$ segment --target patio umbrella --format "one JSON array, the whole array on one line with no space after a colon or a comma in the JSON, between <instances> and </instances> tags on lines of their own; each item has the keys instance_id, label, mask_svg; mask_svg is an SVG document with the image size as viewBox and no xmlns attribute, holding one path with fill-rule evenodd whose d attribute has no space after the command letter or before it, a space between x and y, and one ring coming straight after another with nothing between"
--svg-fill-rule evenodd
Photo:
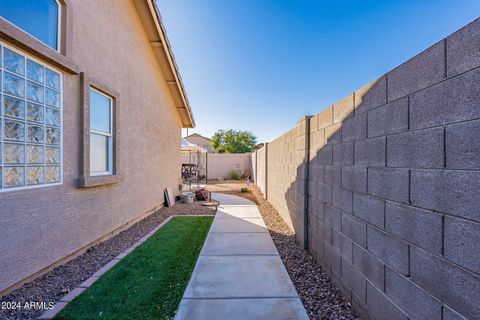
<instances>
[{"instance_id":1,"label":"patio umbrella","mask_svg":"<svg viewBox=\"0 0 480 320\"><path fill-rule=\"evenodd\" d=\"M207 149L203 148L184 139L182 139L181 144L181 151L184 152L194 152L207 153Z\"/></svg>"}]
</instances>

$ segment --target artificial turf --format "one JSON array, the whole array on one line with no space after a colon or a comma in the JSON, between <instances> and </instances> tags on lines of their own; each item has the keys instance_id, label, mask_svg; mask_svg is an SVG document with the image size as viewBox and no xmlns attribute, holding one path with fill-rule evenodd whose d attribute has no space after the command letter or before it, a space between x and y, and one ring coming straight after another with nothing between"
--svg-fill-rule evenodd
<instances>
[{"instance_id":1,"label":"artificial turf","mask_svg":"<svg viewBox=\"0 0 480 320\"><path fill-rule=\"evenodd\" d=\"M123 259L80 295L66 306L54 319L173 319L191 275L197 259L214 217L175 217L135 250Z\"/></svg>"}]
</instances>

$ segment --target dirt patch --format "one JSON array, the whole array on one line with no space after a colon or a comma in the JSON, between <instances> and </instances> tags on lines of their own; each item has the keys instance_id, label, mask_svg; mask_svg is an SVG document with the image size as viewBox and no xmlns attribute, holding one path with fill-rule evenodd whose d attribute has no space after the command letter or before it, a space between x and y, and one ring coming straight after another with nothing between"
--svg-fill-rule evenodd
<instances>
[{"instance_id":1,"label":"dirt patch","mask_svg":"<svg viewBox=\"0 0 480 320\"><path fill-rule=\"evenodd\" d=\"M55 303L115 257L127 249L170 216L175 215L215 215L215 209L203 206L198 202L191 204L177 203L175 206L161 209L142 220L115 236L91 248L86 252L74 259L58 267L31 282L25 284L21 287L0 298L0 303L5 302L12 302L19 303L23 307L18 310L10 310L0 309L0 319L35 319L43 313L43 310L28 309L23 308L25 302L43 302L47 303L51 302Z\"/></svg>"},{"instance_id":2,"label":"dirt patch","mask_svg":"<svg viewBox=\"0 0 480 320\"><path fill-rule=\"evenodd\" d=\"M248 184L244 181L229 180L222 182L214 180L215 181L209 181L209 184L205 187L208 191L228 194L240 196L249 200L257 204L258 205L257 197L253 193L251 187L255 187L251 184ZM250 192L243 192L239 191L243 188L247 188Z\"/></svg>"},{"instance_id":3,"label":"dirt patch","mask_svg":"<svg viewBox=\"0 0 480 320\"><path fill-rule=\"evenodd\" d=\"M288 226L269 202L264 199L262 194L258 188L252 185L249 186L251 193L241 193L240 188L245 185L245 182L239 183L237 182L227 181L224 183L209 184L206 188L210 191L230 194L246 198L256 203L276 246L282 260L306 309L310 319L343 319L348 320L359 319L348 302L342 296L339 290L333 285L328 276L318 264L314 260L311 254L307 251L296 241L294 232Z\"/></svg>"}]
</instances>

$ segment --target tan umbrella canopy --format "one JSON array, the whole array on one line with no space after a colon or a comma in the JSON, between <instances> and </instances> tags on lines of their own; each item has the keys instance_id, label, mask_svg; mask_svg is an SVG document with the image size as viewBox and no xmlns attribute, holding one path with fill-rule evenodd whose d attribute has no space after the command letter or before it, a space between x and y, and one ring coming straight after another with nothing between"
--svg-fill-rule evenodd
<instances>
[{"instance_id":1,"label":"tan umbrella canopy","mask_svg":"<svg viewBox=\"0 0 480 320\"><path fill-rule=\"evenodd\" d=\"M181 151L184 152L194 152L207 153L207 149L203 148L184 139L182 139L181 144Z\"/></svg>"}]
</instances>

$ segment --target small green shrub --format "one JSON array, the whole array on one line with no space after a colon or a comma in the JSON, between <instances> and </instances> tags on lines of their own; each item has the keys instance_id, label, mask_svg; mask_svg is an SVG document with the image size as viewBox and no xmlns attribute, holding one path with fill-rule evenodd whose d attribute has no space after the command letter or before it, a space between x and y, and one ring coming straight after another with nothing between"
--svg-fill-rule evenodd
<instances>
[{"instance_id":1,"label":"small green shrub","mask_svg":"<svg viewBox=\"0 0 480 320\"><path fill-rule=\"evenodd\" d=\"M241 188L240 192L243 193L247 193L251 191L246 187L242 187L244 188Z\"/></svg>"},{"instance_id":2,"label":"small green shrub","mask_svg":"<svg viewBox=\"0 0 480 320\"><path fill-rule=\"evenodd\" d=\"M240 180L241 178L241 174L238 172L234 170L233 170L229 172L228 177L231 180Z\"/></svg>"}]
</instances>

